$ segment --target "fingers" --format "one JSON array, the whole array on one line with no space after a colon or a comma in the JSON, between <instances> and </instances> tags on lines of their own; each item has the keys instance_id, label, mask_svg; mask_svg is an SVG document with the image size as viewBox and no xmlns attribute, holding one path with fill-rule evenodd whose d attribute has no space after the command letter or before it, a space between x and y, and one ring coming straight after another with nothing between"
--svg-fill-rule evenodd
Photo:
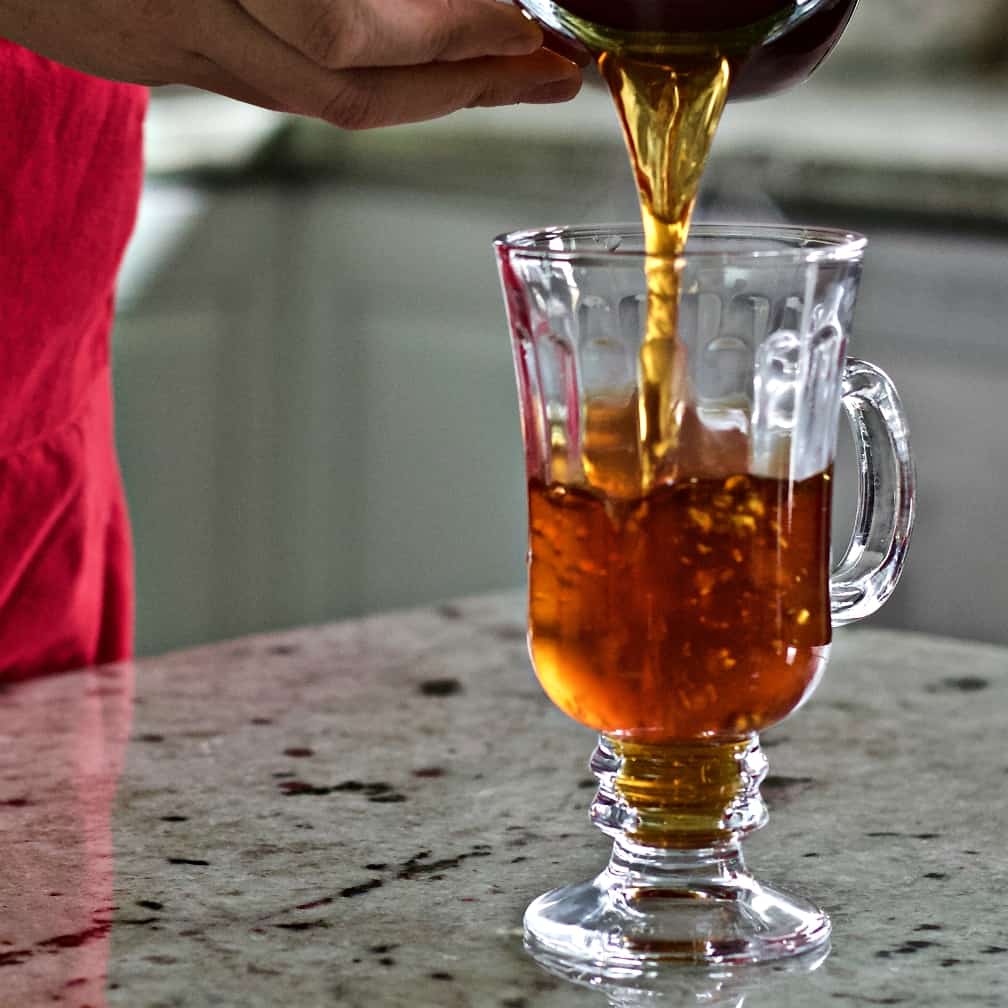
<instances>
[{"instance_id":1,"label":"fingers","mask_svg":"<svg viewBox=\"0 0 1008 1008\"><path fill-rule=\"evenodd\" d=\"M512 6L492 0L292 0L237 0L266 29L321 66L331 69L385 66L410 66L434 62L459 61L488 56L528 55L542 45L542 31Z\"/></svg>"},{"instance_id":2,"label":"fingers","mask_svg":"<svg viewBox=\"0 0 1008 1008\"><path fill-rule=\"evenodd\" d=\"M339 72L341 85L327 106L320 111L321 117L336 125L350 129L360 129L427 120L467 107L484 107L526 103L541 104L565 101L575 97L581 86L580 72L575 65L545 50L528 57L486 57L476 60L428 64L420 67L372 69Z\"/></svg>"},{"instance_id":3,"label":"fingers","mask_svg":"<svg viewBox=\"0 0 1008 1008\"><path fill-rule=\"evenodd\" d=\"M588 49L575 40L562 35L552 30L547 29L543 31L545 47L575 63L582 68L587 67L592 61L592 57Z\"/></svg>"}]
</instances>

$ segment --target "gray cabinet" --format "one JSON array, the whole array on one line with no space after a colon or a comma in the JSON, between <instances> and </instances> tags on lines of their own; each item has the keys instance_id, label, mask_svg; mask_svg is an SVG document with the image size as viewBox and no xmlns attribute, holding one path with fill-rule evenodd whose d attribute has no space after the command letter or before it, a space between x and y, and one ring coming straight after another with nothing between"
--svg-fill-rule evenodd
<instances>
[{"instance_id":1,"label":"gray cabinet","mask_svg":"<svg viewBox=\"0 0 1008 1008\"><path fill-rule=\"evenodd\" d=\"M207 192L186 236L120 317L116 337L119 440L137 539L139 644L144 651L518 584L523 580L525 505L511 360L489 239L508 227L630 214L633 203L623 179L611 189L588 175L565 187L533 175L535 179L480 178L469 187L339 181L303 185L253 184ZM920 468L920 520L904 582L876 622L1007 642L1008 536L1002 505L1008 483L1008 441L1002 432L1004 391L1008 386L1007 240L896 231L866 223L872 243L851 351L885 367L905 397ZM845 495L852 493L849 468L841 456L837 526L846 528ZM841 210L810 223L850 224Z\"/></svg>"}]
</instances>

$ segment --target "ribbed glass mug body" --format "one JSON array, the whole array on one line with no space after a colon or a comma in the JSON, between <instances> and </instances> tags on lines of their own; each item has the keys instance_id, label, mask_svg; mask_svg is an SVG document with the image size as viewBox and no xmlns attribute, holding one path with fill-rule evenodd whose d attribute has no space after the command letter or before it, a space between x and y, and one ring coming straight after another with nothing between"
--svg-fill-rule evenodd
<instances>
[{"instance_id":1,"label":"ribbed glass mug body","mask_svg":"<svg viewBox=\"0 0 1008 1008\"><path fill-rule=\"evenodd\" d=\"M669 409L678 410L677 434L650 473L641 458L647 430L638 392L641 355L655 351L646 341L647 281L639 234L630 229L580 229L513 236L498 248L512 331L526 452L529 504L529 643L537 676L551 699L570 716L614 739L641 742L742 738L782 719L807 697L824 670L830 643L830 501L846 342L859 277L862 243L850 236L786 229L696 227L680 269L678 332L665 350L679 357L669 371L682 385L669 391Z\"/></svg>"}]
</instances>

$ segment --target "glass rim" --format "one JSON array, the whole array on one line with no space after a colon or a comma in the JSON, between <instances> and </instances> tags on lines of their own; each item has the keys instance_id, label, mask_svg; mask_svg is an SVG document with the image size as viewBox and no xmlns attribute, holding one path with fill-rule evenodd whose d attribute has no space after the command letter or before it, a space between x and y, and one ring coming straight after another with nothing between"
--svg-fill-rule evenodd
<instances>
[{"instance_id":1,"label":"glass rim","mask_svg":"<svg viewBox=\"0 0 1008 1008\"><path fill-rule=\"evenodd\" d=\"M492 241L496 251L523 260L561 262L577 265L629 263L650 260L684 261L688 263L708 265L739 265L763 262L770 264L798 264L859 261L862 257L869 240L860 233L839 228L776 224L697 223L691 226L685 252L681 256L648 254L642 249L622 249L617 246L577 249L549 247L558 239L606 239L631 237L643 242L644 234L642 224L638 223L556 226L517 230L499 235ZM785 243L783 247L738 249L690 247L696 239L774 240Z\"/></svg>"}]
</instances>

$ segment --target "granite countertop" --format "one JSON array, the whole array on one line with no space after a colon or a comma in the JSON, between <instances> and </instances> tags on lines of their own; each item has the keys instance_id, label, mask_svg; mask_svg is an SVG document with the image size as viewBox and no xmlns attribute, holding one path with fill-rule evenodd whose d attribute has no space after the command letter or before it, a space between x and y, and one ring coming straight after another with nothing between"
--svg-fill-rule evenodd
<instances>
[{"instance_id":1,"label":"granite countertop","mask_svg":"<svg viewBox=\"0 0 1008 1008\"><path fill-rule=\"evenodd\" d=\"M585 819L593 783L584 769L594 738L551 708L532 679L524 647L521 598L511 594L231 642L162 657L5 687L0 710L0 1004L14 1006L435 1006L519 1007L655 1003L663 998L580 989L543 973L522 951L519 921L525 904L547 887L592 875L604 862L607 844ZM863 629L840 633L825 682L804 711L764 737L772 772L763 789L771 808L770 824L747 844L751 866L762 876L815 896L834 916L833 952L814 973L685 978L690 990L664 996L667 1004L993 1006L1003 1004L1008 962L1004 790L1008 763L1000 743L1008 693L1008 649L908 634Z\"/></svg>"}]
</instances>

